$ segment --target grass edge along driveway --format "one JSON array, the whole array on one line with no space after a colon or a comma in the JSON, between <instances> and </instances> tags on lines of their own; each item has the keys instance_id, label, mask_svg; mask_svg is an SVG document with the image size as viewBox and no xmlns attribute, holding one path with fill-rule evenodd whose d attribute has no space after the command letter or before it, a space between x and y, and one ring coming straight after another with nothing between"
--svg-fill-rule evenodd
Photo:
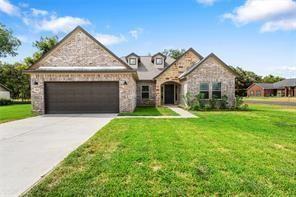
<instances>
[{"instance_id":1,"label":"grass edge along driveway","mask_svg":"<svg viewBox=\"0 0 296 197\"><path fill-rule=\"evenodd\" d=\"M0 124L6 122L22 119L30 117L37 115L36 114L32 112L32 108L31 104L14 104L12 105L0 106Z\"/></svg>"},{"instance_id":2,"label":"grass edge along driveway","mask_svg":"<svg viewBox=\"0 0 296 197\"><path fill-rule=\"evenodd\" d=\"M31 196L64 196L79 195L86 196L133 195L163 194L168 195L235 195L292 196L296 194L295 179L296 147L296 121L290 118L296 115L296 110L255 105L250 112L198 112L199 119L116 119L94 135L90 140L69 155L57 168L25 195Z\"/></svg>"}]
</instances>

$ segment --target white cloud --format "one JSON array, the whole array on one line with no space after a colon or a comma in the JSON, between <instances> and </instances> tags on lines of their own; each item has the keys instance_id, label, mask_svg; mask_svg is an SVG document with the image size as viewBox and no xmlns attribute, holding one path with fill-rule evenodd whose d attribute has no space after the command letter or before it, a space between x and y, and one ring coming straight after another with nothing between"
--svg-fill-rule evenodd
<instances>
[{"instance_id":1,"label":"white cloud","mask_svg":"<svg viewBox=\"0 0 296 197\"><path fill-rule=\"evenodd\" d=\"M247 0L244 5L241 6L235 9L232 13L228 13L224 14L224 18L233 20L235 22L241 24L246 24L250 22L261 20L271 19L272 18L283 14L287 14L296 11L296 2L292 0Z\"/></svg>"},{"instance_id":2,"label":"white cloud","mask_svg":"<svg viewBox=\"0 0 296 197\"><path fill-rule=\"evenodd\" d=\"M216 1L217 0L196 0L198 3L209 6L214 4Z\"/></svg>"},{"instance_id":3,"label":"white cloud","mask_svg":"<svg viewBox=\"0 0 296 197\"><path fill-rule=\"evenodd\" d=\"M124 42L126 42L127 41L125 37L123 35L115 36L117 35L105 34L97 34L96 33L95 38L103 44L106 45L113 45L118 44Z\"/></svg>"},{"instance_id":4,"label":"white cloud","mask_svg":"<svg viewBox=\"0 0 296 197\"><path fill-rule=\"evenodd\" d=\"M227 13L223 15L223 19L230 19L238 25L244 25L252 22L261 21L263 22L260 32L269 32L281 30L287 31L290 30L296 30L295 24L296 18L296 2L293 0L246 0L244 4L235 9L232 13Z\"/></svg>"},{"instance_id":5,"label":"white cloud","mask_svg":"<svg viewBox=\"0 0 296 197\"><path fill-rule=\"evenodd\" d=\"M41 31L49 31L55 33L67 33L72 30L77 26L86 25L90 24L90 22L88 20L81 18L69 16L60 17L52 16L51 15L50 19L44 19L40 21L34 21L35 28ZM31 23L30 19L29 22L30 23Z\"/></svg>"},{"instance_id":6,"label":"white cloud","mask_svg":"<svg viewBox=\"0 0 296 197\"><path fill-rule=\"evenodd\" d=\"M261 32L272 32L280 30L287 31L292 30L296 30L296 18L290 18L292 19L287 19L272 21L266 22L261 28Z\"/></svg>"},{"instance_id":7,"label":"white cloud","mask_svg":"<svg viewBox=\"0 0 296 197\"><path fill-rule=\"evenodd\" d=\"M32 14L34 16L43 16L48 15L48 11L44 10L37 9L33 8L31 8Z\"/></svg>"},{"instance_id":8,"label":"white cloud","mask_svg":"<svg viewBox=\"0 0 296 197\"><path fill-rule=\"evenodd\" d=\"M0 0L0 11L1 11L9 15L13 15L18 16L20 15L19 8L16 6L15 6L12 4L7 0Z\"/></svg>"},{"instance_id":9,"label":"white cloud","mask_svg":"<svg viewBox=\"0 0 296 197\"><path fill-rule=\"evenodd\" d=\"M129 33L134 39L138 39L139 35L143 32L143 29L141 28L135 28L137 29L130 30Z\"/></svg>"}]
</instances>

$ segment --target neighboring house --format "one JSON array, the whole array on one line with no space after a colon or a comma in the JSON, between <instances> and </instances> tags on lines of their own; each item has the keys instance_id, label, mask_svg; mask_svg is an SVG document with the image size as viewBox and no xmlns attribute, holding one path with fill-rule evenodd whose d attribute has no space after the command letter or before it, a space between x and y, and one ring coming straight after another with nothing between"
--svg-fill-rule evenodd
<instances>
[{"instance_id":1,"label":"neighboring house","mask_svg":"<svg viewBox=\"0 0 296 197\"><path fill-rule=\"evenodd\" d=\"M52 49L26 71L31 77L31 98L33 106L33 110L42 113L99 113L130 112L134 110L137 105L150 105L179 104L183 102L183 96L187 93L196 94L201 93L205 99L220 98L225 94L228 98L228 102L231 107L235 101L235 78L237 74L215 55L211 54L204 58L192 48L186 51L182 56L175 60L160 53L150 56L142 56L132 53L122 58L118 57L83 29L81 27L77 27L63 39Z\"/></svg>"},{"instance_id":2,"label":"neighboring house","mask_svg":"<svg viewBox=\"0 0 296 197\"><path fill-rule=\"evenodd\" d=\"M296 78L291 78L293 79L287 79L274 83L254 83L250 86L248 87L247 92L247 96L260 96L264 97L273 96L281 96L292 97L296 96Z\"/></svg>"},{"instance_id":3,"label":"neighboring house","mask_svg":"<svg viewBox=\"0 0 296 197\"><path fill-rule=\"evenodd\" d=\"M2 84L0 84L0 99L11 99L10 94L10 89L9 89L5 86Z\"/></svg>"}]
</instances>

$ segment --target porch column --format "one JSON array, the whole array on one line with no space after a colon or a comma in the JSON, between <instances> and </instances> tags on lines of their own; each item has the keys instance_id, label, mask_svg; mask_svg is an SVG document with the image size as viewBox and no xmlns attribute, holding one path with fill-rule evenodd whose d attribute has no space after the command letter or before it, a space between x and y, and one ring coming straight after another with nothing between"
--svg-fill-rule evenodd
<instances>
[{"instance_id":1,"label":"porch column","mask_svg":"<svg viewBox=\"0 0 296 197\"><path fill-rule=\"evenodd\" d=\"M156 102L155 100L156 106L160 106L161 104L161 85L157 80L156 85L156 91L155 89L156 98L155 96Z\"/></svg>"}]
</instances>

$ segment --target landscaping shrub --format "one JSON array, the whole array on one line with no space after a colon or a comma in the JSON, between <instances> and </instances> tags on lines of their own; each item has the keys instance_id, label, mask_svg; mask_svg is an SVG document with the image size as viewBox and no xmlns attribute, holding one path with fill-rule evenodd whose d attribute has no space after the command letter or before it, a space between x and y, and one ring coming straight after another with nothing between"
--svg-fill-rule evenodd
<instances>
[{"instance_id":1,"label":"landscaping shrub","mask_svg":"<svg viewBox=\"0 0 296 197\"><path fill-rule=\"evenodd\" d=\"M191 109L193 107L194 103L194 98L192 94L188 93L185 95L183 95L183 98L185 106L187 109Z\"/></svg>"},{"instance_id":2,"label":"landscaping shrub","mask_svg":"<svg viewBox=\"0 0 296 197\"><path fill-rule=\"evenodd\" d=\"M0 106L9 105L13 104L13 101L9 99L0 99Z\"/></svg>"},{"instance_id":3,"label":"landscaping shrub","mask_svg":"<svg viewBox=\"0 0 296 197\"><path fill-rule=\"evenodd\" d=\"M188 92L184 98L185 104L187 109L196 111L200 111L223 110L247 110L248 106L247 104L244 104L242 97L237 96L235 100L235 106L231 108L228 105L228 97L225 95L223 95L221 99L217 99L213 98L208 100L202 99L201 95L199 94L193 96L190 94Z\"/></svg>"},{"instance_id":4,"label":"landscaping shrub","mask_svg":"<svg viewBox=\"0 0 296 197\"><path fill-rule=\"evenodd\" d=\"M31 101L29 100L13 100L13 104L31 104Z\"/></svg>"},{"instance_id":5,"label":"landscaping shrub","mask_svg":"<svg viewBox=\"0 0 296 197\"><path fill-rule=\"evenodd\" d=\"M228 98L225 94L224 97L223 95L220 103L220 108L222 109L226 109L228 104Z\"/></svg>"},{"instance_id":6,"label":"landscaping shrub","mask_svg":"<svg viewBox=\"0 0 296 197\"><path fill-rule=\"evenodd\" d=\"M209 107L208 105L209 109L214 109L218 108L217 104L217 100L213 98L214 99L210 99L209 102Z\"/></svg>"},{"instance_id":7,"label":"landscaping shrub","mask_svg":"<svg viewBox=\"0 0 296 197\"><path fill-rule=\"evenodd\" d=\"M235 109L240 109L244 110L248 108L248 105L246 104L244 104L243 97L237 96L236 95L235 104Z\"/></svg>"}]
</instances>

